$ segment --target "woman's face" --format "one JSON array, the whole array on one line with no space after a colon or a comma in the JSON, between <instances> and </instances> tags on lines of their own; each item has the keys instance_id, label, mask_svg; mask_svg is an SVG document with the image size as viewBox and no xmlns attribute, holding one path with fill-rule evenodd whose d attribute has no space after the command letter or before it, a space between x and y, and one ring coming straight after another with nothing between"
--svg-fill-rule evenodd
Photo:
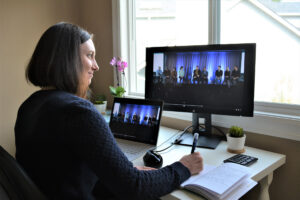
<instances>
[{"instance_id":1,"label":"woman's face","mask_svg":"<svg viewBox=\"0 0 300 200\"><path fill-rule=\"evenodd\" d=\"M98 64L97 63L95 59L95 49L93 41L90 39L85 42L81 44L80 48L80 52L81 60L83 66L83 70L80 79L84 84L90 85L91 81L93 77L94 72L99 70Z\"/></svg>"}]
</instances>

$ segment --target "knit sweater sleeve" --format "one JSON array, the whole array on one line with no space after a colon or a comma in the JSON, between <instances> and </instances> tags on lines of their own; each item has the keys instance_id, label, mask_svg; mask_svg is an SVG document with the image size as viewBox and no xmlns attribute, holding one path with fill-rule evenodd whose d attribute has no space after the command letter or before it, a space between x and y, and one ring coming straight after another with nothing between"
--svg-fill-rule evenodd
<instances>
[{"instance_id":1,"label":"knit sweater sleeve","mask_svg":"<svg viewBox=\"0 0 300 200\"><path fill-rule=\"evenodd\" d=\"M95 109L93 105L86 101L82 102L71 103L65 111L65 118L63 121L65 129L64 131L63 140L71 150L73 152L83 159L98 177L100 182L112 193L119 199L153 199L169 193L180 186L180 184L190 176L189 170L179 162L174 163L158 170L142 171L136 169L119 148L107 124L102 116Z\"/></svg>"}]
</instances>

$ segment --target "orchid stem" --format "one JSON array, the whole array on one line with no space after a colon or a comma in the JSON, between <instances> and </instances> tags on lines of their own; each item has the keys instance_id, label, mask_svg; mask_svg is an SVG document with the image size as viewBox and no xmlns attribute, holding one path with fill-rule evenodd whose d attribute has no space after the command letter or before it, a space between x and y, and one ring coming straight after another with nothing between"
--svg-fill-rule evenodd
<instances>
[{"instance_id":1,"label":"orchid stem","mask_svg":"<svg viewBox=\"0 0 300 200\"><path fill-rule=\"evenodd\" d=\"M119 88L119 77L117 65L115 68L116 72L117 81L117 85Z\"/></svg>"}]
</instances>

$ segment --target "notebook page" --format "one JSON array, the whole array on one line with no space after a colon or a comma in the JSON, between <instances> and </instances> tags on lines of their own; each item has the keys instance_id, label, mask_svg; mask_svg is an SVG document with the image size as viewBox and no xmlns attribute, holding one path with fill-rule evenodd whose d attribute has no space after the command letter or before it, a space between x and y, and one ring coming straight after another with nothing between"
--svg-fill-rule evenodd
<instances>
[{"instance_id":1,"label":"notebook page","mask_svg":"<svg viewBox=\"0 0 300 200\"><path fill-rule=\"evenodd\" d=\"M192 184L197 182L197 179L200 178L198 177L204 175L205 174L211 170L216 168L216 166L205 164L203 166L203 170L198 174L192 176L187 180L181 184L181 187L184 187L186 185Z\"/></svg>"},{"instance_id":2,"label":"notebook page","mask_svg":"<svg viewBox=\"0 0 300 200\"><path fill-rule=\"evenodd\" d=\"M225 163L206 173L197 175L195 179L194 177L191 183L189 180L188 184L193 184L198 185L210 191L212 191L218 195L216 196L220 196L243 178L248 174L247 168L243 166L231 163Z\"/></svg>"},{"instance_id":3,"label":"notebook page","mask_svg":"<svg viewBox=\"0 0 300 200\"><path fill-rule=\"evenodd\" d=\"M254 186L255 186L257 182L256 182L251 179L251 175L253 172L250 168L243 166L238 166L240 171L241 170L243 171L247 174L246 175L242 180L235 184L230 189L223 193L220 197L222 199L230 199L229 196L231 196L234 194L242 195L240 197L248 191ZM247 185L251 185L254 184L253 186L249 188L244 186ZM236 165L235 163L234 165ZM236 199L238 199L237 197Z\"/></svg>"},{"instance_id":4,"label":"notebook page","mask_svg":"<svg viewBox=\"0 0 300 200\"><path fill-rule=\"evenodd\" d=\"M226 196L222 197L222 199L231 200L238 200L240 198L250 190L258 183L249 178L248 178L244 180L243 180L241 185L240 185L228 194Z\"/></svg>"}]
</instances>

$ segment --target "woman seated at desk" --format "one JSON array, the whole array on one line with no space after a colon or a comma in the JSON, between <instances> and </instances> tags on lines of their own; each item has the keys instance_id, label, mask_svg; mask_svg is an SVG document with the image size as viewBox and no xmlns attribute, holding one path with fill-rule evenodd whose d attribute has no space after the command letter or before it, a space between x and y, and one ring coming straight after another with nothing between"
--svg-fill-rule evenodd
<instances>
[{"instance_id":1,"label":"woman seated at desk","mask_svg":"<svg viewBox=\"0 0 300 200\"><path fill-rule=\"evenodd\" d=\"M94 107L86 98L86 93L93 77L94 72L99 70L95 57L95 48L90 34L78 26L67 23L59 23L50 27L41 37L34 51L26 70L26 79L42 89L34 93L24 102L19 109L15 126L16 148L16 159L43 192L50 199L90 199L154 199L169 193L180 186L182 182L189 178L191 174L199 173L203 166L201 157L199 153L195 153L182 157L179 161L158 170L144 167L135 167L125 156L118 146L109 128L104 119Z\"/></svg>"}]
</instances>

